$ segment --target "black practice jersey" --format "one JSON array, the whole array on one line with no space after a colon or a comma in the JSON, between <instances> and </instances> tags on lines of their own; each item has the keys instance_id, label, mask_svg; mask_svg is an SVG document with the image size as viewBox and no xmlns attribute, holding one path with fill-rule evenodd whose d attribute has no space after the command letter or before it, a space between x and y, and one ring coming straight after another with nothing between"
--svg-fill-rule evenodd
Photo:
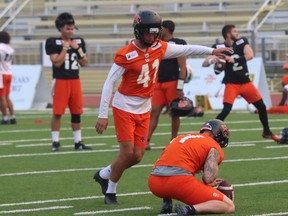
<instances>
[{"instance_id":1,"label":"black practice jersey","mask_svg":"<svg viewBox=\"0 0 288 216\"><path fill-rule=\"evenodd\" d=\"M79 77L79 70L80 66L78 62L78 52L77 50L72 48L73 47L69 47L66 54L64 64L59 67L55 67L53 64L53 78L62 79L78 79ZM46 41L45 48L47 56L48 55L59 53L61 53L62 49L62 39L60 38L48 38ZM82 49L85 54L86 52L85 40L79 37L78 38L74 38L70 40L76 40L79 45Z\"/></svg>"},{"instance_id":2,"label":"black practice jersey","mask_svg":"<svg viewBox=\"0 0 288 216\"><path fill-rule=\"evenodd\" d=\"M240 84L250 82L248 69L246 60L240 62L230 63L226 62L225 73L223 80L223 83L233 83ZM236 60L236 62L240 57L244 58L244 46L249 43L247 39L248 38L242 37L233 43L233 44L231 48L233 49L234 53L224 53L229 56L230 56ZM211 47L215 48L219 48L230 47L224 43L220 44L215 44Z\"/></svg>"},{"instance_id":3,"label":"black practice jersey","mask_svg":"<svg viewBox=\"0 0 288 216\"><path fill-rule=\"evenodd\" d=\"M162 60L159 67L158 76L158 82L160 83L165 82L178 80L179 74L179 68L177 60L177 58L172 58L174 59L168 59ZM179 44L185 45L187 44L185 40L176 38L172 38L168 43Z\"/></svg>"}]
</instances>

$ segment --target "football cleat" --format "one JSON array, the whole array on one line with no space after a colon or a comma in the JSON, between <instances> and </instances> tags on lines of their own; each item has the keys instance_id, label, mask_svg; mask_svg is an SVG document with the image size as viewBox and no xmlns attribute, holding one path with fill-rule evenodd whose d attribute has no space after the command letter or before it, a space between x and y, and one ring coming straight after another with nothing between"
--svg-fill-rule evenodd
<instances>
[{"instance_id":1,"label":"football cleat","mask_svg":"<svg viewBox=\"0 0 288 216\"><path fill-rule=\"evenodd\" d=\"M175 207L175 211L177 214L178 215L184 216L189 215L196 215L197 213L194 207L192 206L186 206L178 204Z\"/></svg>"},{"instance_id":2,"label":"football cleat","mask_svg":"<svg viewBox=\"0 0 288 216\"><path fill-rule=\"evenodd\" d=\"M117 200L116 193L107 193L105 196L104 203L110 205L119 205L118 201Z\"/></svg>"},{"instance_id":3,"label":"football cleat","mask_svg":"<svg viewBox=\"0 0 288 216\"><path fill-rule=\"evenodd\" d=\"M163 203L162 210L161 208L160 214L168 214L172 213L172 208L173 210L172 203L172 199L163 199Z\"/></svg>"},{"instance_id":4,"label":"football cleat","mask_svg":"<svg viewBox=\"0 0 288 216\"><path fill-rule=\"evenodd\" d=\"M103 195L106 195L106 193L108 186L108 179L105 179L101 178L100 173L100 169L99 171L95 173L94 177L93 177L95 181L99 183L101 187Z\"/></svg>"},{"instance_id":5,"label":"football cleat","mask_svg":"<svg viewBox=\"0 0 288 216\"><path fill-rule=\"evenodd\" d=\"M263 138L270 139L274 140L275 142L279 142L280 140L279 136L276 135L272 133L270 134L264 134L263 132L262 136Z\"/></svg>"},{"instance_id":6,"label":"football cleat","mask_svg":"<svg viewBox=\"0 0 288 216\"><path fill-rule=\"evenodd\" d=\"M51 149L53 151L58 151L60 147L60 142L53 141Z\"/></svg>"},{"instance_id":7,"label":"football cleat","mask_svg":"<svg viewBox=\"0 0 288 216\"><path fill-rule=\"evenodd\" d=\"M12 118L9 120L10 124L16 124L17 123L16 118Z\"/></svg>"},{"instance_id":8,"label":"football cleat","mask_svg":"<svg viewBox=\"0 0 288 216\"><path fill-rule=\"evenodd\" d=\"M2 125L7 125L9 123L8 120L6 120L2 119L1 122Z\"/></svg>"},{"instance_id":9,"label":"football cleat","mask_svg":"<svg viewBox=\"0 0 288 216\"><path fill-rule=\"evenodd\" d=\"M74 146L75 150L92 150L92 148L87 146L81 141L80 140L77 144L76 142Z\"/></svg>"},{"instance_id":10,"label":"football cleat","mask_svg":"<svg viewBox=\"0 0 288 216\"><path fill-rule=\"evenodd\" d=\"M186 208L187 207L179 204L178 203L175 207L175 211L177 214L178 215L184 216L188 215L188 209Z\"/></svg>"}]
</instances>

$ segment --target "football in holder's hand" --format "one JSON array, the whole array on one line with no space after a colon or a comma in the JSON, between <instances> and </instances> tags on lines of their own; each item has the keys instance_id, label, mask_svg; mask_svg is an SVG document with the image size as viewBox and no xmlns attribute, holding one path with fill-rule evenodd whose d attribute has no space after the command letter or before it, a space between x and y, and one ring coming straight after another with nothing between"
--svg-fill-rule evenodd
<instances>
[{"instance_id":1,"label":"football in holder's hand","mask_svg":"<svg viewBox=\"0 0 288 216\"><path fill-rule=\"evenodd\" d=\"M218 185L217 190L218 190L224 194L233 201L234 201L234 191L233 186L226 180L224 180Z\"/></svg>"},{"instance_id":2,"label":"football in holder's hand","mask_svg":"<svg viewBox=\"0 0 288 216\"><path fill-rule=\"evenodd\" d=\"M220 58L219 61L214 64L214 70L215 74L219 74L224 71L226 66L226 62L225 60Z\"/></svg>"}]
</instances>

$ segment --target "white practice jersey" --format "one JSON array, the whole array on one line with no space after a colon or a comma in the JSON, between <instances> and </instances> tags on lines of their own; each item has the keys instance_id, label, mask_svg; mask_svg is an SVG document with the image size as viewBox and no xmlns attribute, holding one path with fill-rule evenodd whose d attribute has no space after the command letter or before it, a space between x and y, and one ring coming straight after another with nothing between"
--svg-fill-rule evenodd
<instances>
[{"instance_id":1,"label":"white practice jersey","mask_svg":"<svg viewBox=\"0 0 288 216\"><path fill-rule=\"evenodd\" d=\"M14 56L14 50L9 44L1 43L0 44L0 74L12 74L12 69L11 69Z\"/></svg>"}]
</instances>

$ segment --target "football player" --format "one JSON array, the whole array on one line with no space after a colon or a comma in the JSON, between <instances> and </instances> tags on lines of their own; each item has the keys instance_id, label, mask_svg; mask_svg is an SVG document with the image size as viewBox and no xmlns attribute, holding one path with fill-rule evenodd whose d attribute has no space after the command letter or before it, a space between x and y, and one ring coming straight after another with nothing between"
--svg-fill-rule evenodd
<instances>
[{"instance_id":1,"label":"football player","mask_svg":"<svg viewBox=\"0 0 288 216\"><path fill-rule=\"evenodd\" d=\"M2 114L2 119L0 124L5 125L9 123L12 124L16 124L16 119L14 113L14 108L13 103L9 97L12 80L12 69L11 69L14 56L14 50L11 46L10 44L10 40L11 38L9 33L4 31L0 32L0 106ZM10 118L7 113L7 108L8 108L10 116Z\"/></svg>"},{"instance_id":2,"label":"football player","mask_svg":"<svg viewBox=\"0 0 288 216\"><path fill-rule=\"evenodd\" d=\"M247 61L253 59L254 55L253 51L246 37L239 37L237 29L235 25L225 25L222 29L222 35L224 39L224 43L218 43L213 45L212 47L217 48L232 47L234 51L233 55L232 53L227 53L225 57L226 62L226 66L224 70L225 74L222 82L225 84L225 88L223 102L223 107L222 111L218 114L216 118L223 121L227 117L231 110L234 102L237 96L242 96L250 105L250 103L254 105L258 111L260 120L262 124L263 128L262 137L264 138L271 139L277 142L279 141L279 137L271 132L269 125L267 113L266 106L263 101L261 93L259 91L251 81L249 77L249 71L247 65ZM208 66L215 61L215 57L209 55L204 61L202 65L204 66Z\"/></svg>"},{"instance_id":3,"label":"football player","mask_svg":"<svg viewBox=\"0 0 288 216\"><path fill-rule=\"evenodd\" d=\"M219 166L224 159L224 155L223 148L228 145L229 137L229 130L222 120L214 119L206 122L202 125L199 133L180 135L173 139L167 146L153 166L152 171L148 179L148 185L152 193L156 196L164 199L164 203L161 212L164 213L172 213L172 198L187 204L187 206L181 205L176 205L175 211L180 215L189 215L213 213L233 213L235 210L235 206L232 200L215 188L222 180L218 178ZM199 172L203 172L202 181L194 176Z\"/></svg>"},{"instance_id":4,"label":"football player","mask_svg":"<svg viewBox=\"0 0 288 216\"><path fill-rule=\"evenodd\" d=\"M159 117L163 108L166 106L170 107L172 101L177 98L182 98L184 95L183 88L177 86L178 80L185 80L186 72L186 57L181 57L177 58L169 59L162 60L160 64L158 74L158 78L155 87L152 99L152 103L151 116L148 137L148 141L146 151L151 149L149 142L158 124ZM173 34L175 29L175 23L171 20L164 20L162 23L161 39L168 42L168 43L184 45L188 43L183 39L175 38ZM180 125L180 120L179 116L174 115L170 111L171 117L171 139L177 136Z\"/></svg>"},{"instance_id":5,"label":"football player","mask_svg":"<svg viewBox=\"0 0 288 216\"><path fill-rule=\"evenodd\" d=\"M51 123L52 151L58 151L60 147L59 136L60 130L61 118L64 113L67 106L69 107L71 116L71 125L73 132L75 150L90 150L91 148L87 146L82 142L81 129L81 115L83 112L82 88L79 76L79 70L80 66L85 66L87 62L85 42L83 38L78 37L74 37L75 23L73 16L69 13L64 12L64 13L59 14L55 21L55 26L61 34L59 37L47 38L45 46L46 52L49 56L52 63L53 77L52 85L53 107L53 113Z\"/></svg>"},{"instance_id":6,"label":"football player","mask_svg":"<svg viewBox=\"0 0 288 216\"><path fill-rule=\"evenodd\" d=\"M103 87L98 118L95 124L96 132L102 134L108 125L108 109L113 90L118 80L122 79L120 85L113 98L112 104L115 129L120 148L119 154L113 162L109 165L95 174L94 178L101 186L105 199L105 204L118 204L116 197L116 191L118 182L126 169L140 162L144 154L147 140L150 119L151 99L155 84L157 80L157 74L161 60L164 59L175 58L198 54L207 55L211 54L220 55L225 51L232 52L231 48L224 48L216 49L203 46L193 45L180 45L167 43L159 39L161 32L161 18L156 12L149 10L144 10L137 13L133 23L135 39L125 46L116 52L113 64L109 72ZM184 80L178 80L177 86L181 89L183 88Z\"/></svg>"}]
</instances>

